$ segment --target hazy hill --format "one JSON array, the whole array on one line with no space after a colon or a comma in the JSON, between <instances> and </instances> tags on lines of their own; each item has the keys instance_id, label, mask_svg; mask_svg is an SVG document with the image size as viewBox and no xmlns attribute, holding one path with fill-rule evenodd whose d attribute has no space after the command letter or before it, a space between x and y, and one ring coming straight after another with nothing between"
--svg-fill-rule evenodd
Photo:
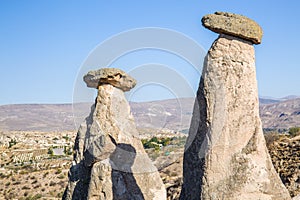
<instances>
[{"instance_id":1,"label":"hazy hill","mask_svg":"<svg viewBox=\"0 0 300 200\"><path fill-rule=\"evenodd\" d=\"M0 106L0 130L26 130L49 131L75 130L76 128L74 121L78 124L83 121L85 117L89 114L91 103L81 103L73 106L70 104L32 104L6 105ZM190 98L185 98L183 99L174 99L158 101L137 103L131 103L132 111L138 127L143 128L151 128L160 129L165 128L173 130L180 131L188 129L193 108L194 99ZM260 107L261 116L264 128L288 128L292 126L300 126L300 98L288 99L289 100L261 98L260 101L261 106Z\"/></svg>"},{"instance_id":2,"label":"hazy hill","mask_svg":"<svg viewBox=\"0 0 300 200\"><path fill-rule=\"evenodd\" d=\"M282 101L272 104L261 105L260 108L261 117L263 124L264 128L273 128L280 129L292 127L296 126L300 126L300 98L295 98L297 99L291 99L283 101Z\"/></svg>"},{"instance_id":3,"label":"hazy hill","mask_svg":"<svg viewBox=\"0 0 300 200\"><path fill-rule=\"evenodd\" d=\"M8 105L0 106L0 129L5 130L26 130L49 131L73 130L75 129L72 111L72 104L19 104L17 105Z\"/></svg>"}]
</instances>

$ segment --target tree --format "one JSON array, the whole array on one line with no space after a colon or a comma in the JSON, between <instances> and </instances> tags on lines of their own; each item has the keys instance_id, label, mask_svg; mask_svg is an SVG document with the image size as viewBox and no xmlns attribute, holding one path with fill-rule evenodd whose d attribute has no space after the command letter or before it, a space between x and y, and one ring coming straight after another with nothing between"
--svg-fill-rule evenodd
<instances>
[{"instance_id":1,"label":"tree","mask_svg":"<svg viewBox=\"0 0 300 200\"><path fill-rule=\"evenodd\" d=\"M10 148L18 143L17 142L15 139L11 139L9 142L9 148Z\"/></svg>"},{"instance_id":2,"label":"tree","mask_svg":"<svg viewBox=\"0 0 300 200\"><path fill-rule=\"evenodd\" d=\"M54 147L49 147L48 152L49 155L53 156L54 155L53 148Z\"/></svg>"}]
</instances>

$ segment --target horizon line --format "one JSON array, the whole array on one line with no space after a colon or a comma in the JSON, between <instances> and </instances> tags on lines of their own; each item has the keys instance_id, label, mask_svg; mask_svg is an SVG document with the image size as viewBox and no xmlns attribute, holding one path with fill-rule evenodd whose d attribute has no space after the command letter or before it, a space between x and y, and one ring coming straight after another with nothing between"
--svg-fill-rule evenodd
<instances>
[{"instance_id":1,"label":"horizon line","mask_svg":"<svg viewBox=\"0 0 300 200\"><path fill-rule=\"evenodd\" d=\"M0 106L19 105L66 105L79 104L90 103L94 103L94 101L85 101L83 102L45 102L32 102L16 103L6 104L8 103L0 104ZM289 95L282 97L261 96L260 96L259 94L259 98L261 99L265 99L276 100L280 101L292 99L300 98L300 96L298 95ZM175 98L157 99L141 101L129 101L129 103L145 103L149 102L162 101L180 99L187 99L196 98L194 97L183 97L179 98Z\"/></svg>"}]
</instances>

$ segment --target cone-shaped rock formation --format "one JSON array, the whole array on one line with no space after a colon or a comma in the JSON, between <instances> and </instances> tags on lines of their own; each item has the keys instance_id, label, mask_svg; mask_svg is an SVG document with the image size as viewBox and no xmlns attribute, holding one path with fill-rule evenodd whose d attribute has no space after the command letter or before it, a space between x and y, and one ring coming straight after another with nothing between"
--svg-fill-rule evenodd
<instances>
[{"instance_id":1,"label":"cone-shaped rock formation","mask_svg":"<svg viewBox=\"0 0 300 200\"><path fill-rule=\"evenodd\" d=\"M259 114L259 107L255 65L255 55L253 43L259 43L262 31L258 31L256 36L254 30L262 30L250 19L251 24L242 24L247 22L246 17L241 17L243 23L234 24L239 16L228 13L223 14L219 25L217 20L210 24L210 30L216 30L221 34L211 47L206 57L194 107L192 120L188 138L185 146L184 161L183 183L181 195L182 200L251 200L257 199L264 200L289 200L290 196L274 169L266 146ZM205 16L202 21L207 28L206 23L211 16L219 18L220 12L215 15ZM250 27L247 32L246 27ZM245 37L240 37L241 33Z\"/></svg>"},{"instance_id":2,"label":"cone-shaped rock formation","mask_svg":"<svg viewBox=\"0 0 300 200\"><path fill-rule=\"evenodd\" d=\"M134 79L121 70L112 68L104 68L97 71L91 71L83 78L89 87L98 88L98 93L95 105L92 106L90 115L80 127L76 138L74 150L75 151L73 164L69 172L69 182L63 197L66 200L70 199L125 200L150 200L154 199L161 200L166 200L166 193L165 188L157 170L145 152L141 142L138 137L138 133L133 118L131 114L129 105L124 95L124 91L127 91L134 87L136 83Z\"/></svg>"}]
</instances>

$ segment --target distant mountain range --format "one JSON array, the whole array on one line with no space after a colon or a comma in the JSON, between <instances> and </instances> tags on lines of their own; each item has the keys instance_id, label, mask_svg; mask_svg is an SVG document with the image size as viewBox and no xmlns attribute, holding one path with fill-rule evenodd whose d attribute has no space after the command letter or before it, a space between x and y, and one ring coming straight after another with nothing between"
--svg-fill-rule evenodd
<instances>
[{"instance_id":1,"label":"distant mountain range","mask_svg":"<svg viewBox=\"0 0 300 200\"><path fill-rule=\"evenodd\" d=\"M80 103L78 104L28 104L6 105L0 106L0 131L18 130L27 131L35 130L36 131L53 131L76 130L78 126L90 112L90 107L92 103ZM168 129L178 131L187 132L189 126L193 110L194 98L183 98L181 99L173 99L149 102L130 103L133 115L134 115L136 123L139 128L164 129ZM300 98L295 96L290 96L281 99L267 98L266 97L260 98L260 110L262 122L264 128L279 129L286 129L295 126L300 126Z\"/></svg>"},{"instance_id":2,"label":"distant mountain range","mask_svg":"<svg viewBox=\"0 0 300 200\"><path fill-rule=\"evenodd\" d=\"M259 98L260 104L268 104L275 103L279 102L293 99L300 98L300 96L294 95L291 95L287 96L281 98L267 97L262 96Z\"/></svg>"},{"instance_id":3,"label":"distant mountain range","mask_svg":"<svg viewBox=\"0 0 300 200\"><path fill-rule=\"evenodd\" d=\"M261 104L260 107L260 114L264 128L279 129L286 129L292 127L300 127L300 98L298 97L296 98L290 98L286 100L281 100L275 103L267 104Z\"/></svg>"}]
</instances>

